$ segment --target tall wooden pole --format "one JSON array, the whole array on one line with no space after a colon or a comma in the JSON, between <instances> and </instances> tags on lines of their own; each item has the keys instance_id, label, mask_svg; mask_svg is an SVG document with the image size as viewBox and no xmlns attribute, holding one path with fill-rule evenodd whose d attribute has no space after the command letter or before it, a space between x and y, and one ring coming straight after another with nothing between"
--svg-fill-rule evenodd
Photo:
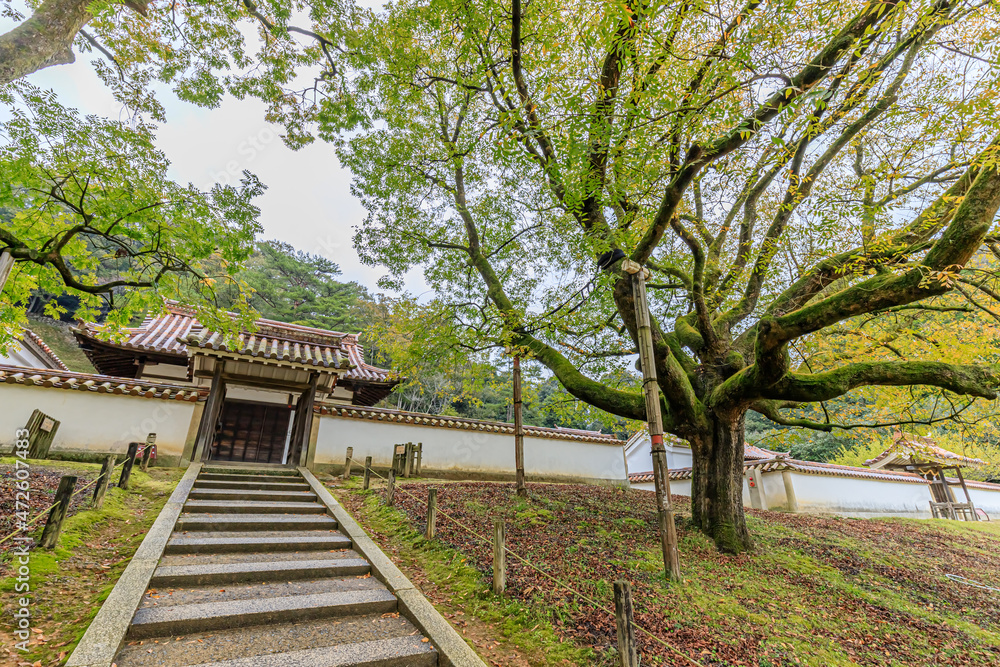
<instances>
[{"instance_id":1,"label":"tall wooden pole","mask_svg":"<svg viewBox=\"0 0 1000 667\"><path fill-rule=\"evenodd\" d=\"M527 498L527 491L525 485L524 456L524 436L522 406L522 397L521 376L520 357L516 355L513 361L513 389L515 436L516 489L516 495Z\"/></svg>"},{"instance_id":2,"label":"tall wooden pole","mask_svg":"<svg viewBox=\"0 0 1000 667\"><path fill-rule=\"evenodd\" d=\"M651 440L653 471L660 538L666 575L670 581L681 581L674 513L671 500L665 449L663 441L663 433L659 391L654 360L652 336L645 282L645 270L636 263L626 260L622 268L631 275L635 308L640 360L643 374L643 382L648 428Z\"/></svg>"}]
</instances>

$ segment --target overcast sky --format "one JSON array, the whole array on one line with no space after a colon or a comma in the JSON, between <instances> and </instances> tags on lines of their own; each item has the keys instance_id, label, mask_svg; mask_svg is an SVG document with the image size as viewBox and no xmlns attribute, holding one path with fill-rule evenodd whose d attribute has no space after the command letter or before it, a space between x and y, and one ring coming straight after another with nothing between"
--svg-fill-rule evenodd
<instances>
[{"instance_id":1,"label":"overcast sky","mask_svg":"<svg viewBox=\"0 0 1000 667\"><path fill-rule=\"evenodd\" d=\"M265 238L274 238L293 244L296 248L324 256L339 264L346 280L354 280L376 292L376 281L386 271L361 264L352 245L353 227L363 221L365 210L350 193L351 172L340 167L331 147L319 141L304 149L292 152L279 139L280 128L264 121L264 105L256 100L240 100L228 97L218 109L207 110L182 102L166 90L159 98L166 108L167 122L159 127L157 143L172 163L172 178L183 183L191 182L205 190L218 180L230 179L235 182L244 168L254 172L269 188L258 201ZM77 63L47 68L28 77L33 84L54 90L62 103L88 113L117 118L120 108L89 64L92 54L78 54ZM420 272L414 272L407 281L407 290L418 295L426 290ZM4 18L0 23L0 32L5 32L13 24Z\"/></svg>"}]
</instances>

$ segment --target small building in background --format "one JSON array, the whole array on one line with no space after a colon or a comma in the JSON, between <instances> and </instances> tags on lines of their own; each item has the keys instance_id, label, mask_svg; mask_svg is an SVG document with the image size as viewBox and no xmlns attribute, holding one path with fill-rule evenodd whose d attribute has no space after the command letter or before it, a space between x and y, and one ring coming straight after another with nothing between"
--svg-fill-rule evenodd
<instances>
[{"instance_id":1,"label":"small building in background","mask_svg":"<svg viewBox=\"0 0 1000 667\"><path fill-rule=\"evenodd\" d=\"M23 337L5 353L0 353L0 365L12 366L37 369L69 370L63 362L39 336L30 330L25 329Z\"/></svg>"}]
</instances>

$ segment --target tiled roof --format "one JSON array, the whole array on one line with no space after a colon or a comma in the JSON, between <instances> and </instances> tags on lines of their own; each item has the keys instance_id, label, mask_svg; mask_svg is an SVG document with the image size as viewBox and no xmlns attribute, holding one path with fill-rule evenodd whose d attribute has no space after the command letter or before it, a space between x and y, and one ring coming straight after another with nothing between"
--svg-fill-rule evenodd
<instances>
[{"instance_id":1,"label":"tiled roof","mask_svg":"<svg viewBox=\"0 0 1000 667\"><path fill-rule=\"evenodd\" d=\"M48 387L152 398L194 401L207 397L208 391L188 386L134 380L117 377L55 370L27 369L15 366L0 365L0 382L30 386Z\"/></svg>"},{"instance_id":2,"label":"tiled roof","mask_svg":"<svg viewBox=\"0 0 1000 667\"><path fill-rule=\"evenodd\" d=\"M952 466L956 465L965 466L976 466L985 464L983 460L963 456L937 446L935 441L929 437L907 436L898 431L893 434L894 442L889 448L874 458L865 461L865 465L875 468L901 467L918 463L934 463Z\"/></svg>"},{"instance_id":3,"label":"tiled roof","mask_svg":"<svg viewBox=\"0 0 1000 667\"><path fill-rule=\"evenodd\" d=\"M756 461L745 461L743 470L758 469L762 472L772 472L788 470L803 474L855 478L910 483L927 484L926 480L918 474L901 471L881 470L833 464L799 460L779 456L771 459ZM692 478L692 468L670 469L669 474L670 480L687 480ZM650 483L654 481L652 472L629 474L629 483ZM977 482L966 480L966 486L1000 491L1000 485L984 482Z\"/></svg>"},{"instance_id":4,"label":"tiled roof","mask_svg":"<svg viewBox=\"0 0 1000 667\"><path fill-rule=\"evenodd\" d=\"M200 333L190 335L182 341L190 347L220 351L226 351L241 355L265 359L279 360L291 363L338 369L350 369L350 364L347 357L338 345L323 345L263 335L259 332L255 334L240 334L228 344L223 334L203 329Z\"/></svg>"},{"instance_id":5,"label":"tiled roof","mask_svg":"<svg viewBox=\"0 0 1000 667\"><path fill-rule=\"evenodd\" d=\"M120 349L174 356L180 361L186 357L189 346L205 349L230 351L239 354L343 370L341 379L373 382L396 383L390 371L364 363L364 349L356 334L348 334L260 318L255 322L256 332L240 334L231 346L226 344L222 334L208 330L198 321L194 310L174 302L167 302L165 314L146 317L140 326L126 330L128 337L121 343L104 343ZM75 330L80 338L99 339L101 326L94 323L83 323Z\"/></svg>"},{"instance_id":6,"label":"tiled roof","mask_svg":"<svg viewBox=\"0 0 1000 667\"><path fill-rule=\"evenodd\" d=\"M350 406L320 405L315 408L320 414L337 416L345 418L363 419L417 425L509 434L514 435L514 425L509 423L483 421L457 417L424 414L370 407ZM591 442L621 447L623 443L611 434L605 434L595 431L531 426L525 425L524 430L526 436Z\"/></svg>"},{"instance_id":7,"label":"tiled roof","mask_svg":"<svg viewBox=\"0 0 1000 667\"><path fill-rule=\"evenodd\" d=\"M744 460L753 460L770 459L782 456L787 456L789 452L778 452L755 446L756 445L744 444Z\"/></svg>"},{"instance_id":8,"label":"tiled roof","mask_svg":"<svg viewBox=\"0 0 1000 667\"><path fill-rule=\"evenodd\" d=\"M44 341L41 337L29 329L24 329L24 335L25 343L33 344L39 353L48 358L52 366L59 370L68 371L69 369L64 363Z\"/></svg>"}]
</instances>

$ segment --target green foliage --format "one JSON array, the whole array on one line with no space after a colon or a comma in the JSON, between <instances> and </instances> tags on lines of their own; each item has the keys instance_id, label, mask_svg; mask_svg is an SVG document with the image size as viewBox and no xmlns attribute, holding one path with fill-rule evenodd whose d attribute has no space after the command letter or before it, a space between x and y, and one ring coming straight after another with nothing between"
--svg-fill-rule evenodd
<instances>
[{"instance_id":1,"label":"green foliage","mask_svg":"<svg viewBox=\"0 0 1000 667\"><path fill-rule=\"evenodd\" d=\"M349 333L359 332L364 328L367 304L371 298L365 288L354 282L342 282L336 279L342 272L337 264L325 258L297 250L289 244L275 240L257 242L252 253L235 275L236 282L215 292L220 307L235 309L243 298L263 318ZM182 301L188 298L186 294L181 296Z\"/></svg>"},{"instance_id":2,"label":"green foliage","mask_svg":"<svg viewBox=\"0 0 1000 667\"><path fill-rule=\"evenodd\" d=\"M78 317L95 320L103 306L111 306L106 321L111 336L140 312L158 309L163 300L183 287L198 297L192 303L203 310L204 319L215 322L213 296L216 283L233 284L237 267L251 254L259 210L251 202L265 188L248 172L239 187L216 185L209 193L175 183L168 176L169 161L153 144L153 127L139 121L129 123L82 115L59 104L53 93L18 82L0 91L0 100L11 117L0 127L0 209L7 219L0 228L0 246L15 256L16 264L0 302L0 347L12 342L25 324L24 308L33 293L61 294L66 290L81 297ZM46 314L57 317L63 309L53 301L46 305ZM214 275L201 270L208 259L219 269Z\"/></svg>"},{"instance_id":3,"label":"green foliage","mask_svg":"<svg viewBox=\"0 0 1000 667\"><path fill-rule=\"evenodd\" d=\"M366 304L364 315L367 325L365 336L373 362L390 368L405 379L384 402L389 406L412 411L506 422L513 421L513 368L509 355L500 356L496 349L473 350L463 343L460 320L455 321L455 311L436 299L424 305L408 295L394 299L380 295L377 301ZM635 423L589 406L573 397L537 363L527 361L522 364L523 423L538 426L607 430L627 438L637 427ZM629 375L619 379L624 383L635 382Z\"/></svg>"}]
</instances>

